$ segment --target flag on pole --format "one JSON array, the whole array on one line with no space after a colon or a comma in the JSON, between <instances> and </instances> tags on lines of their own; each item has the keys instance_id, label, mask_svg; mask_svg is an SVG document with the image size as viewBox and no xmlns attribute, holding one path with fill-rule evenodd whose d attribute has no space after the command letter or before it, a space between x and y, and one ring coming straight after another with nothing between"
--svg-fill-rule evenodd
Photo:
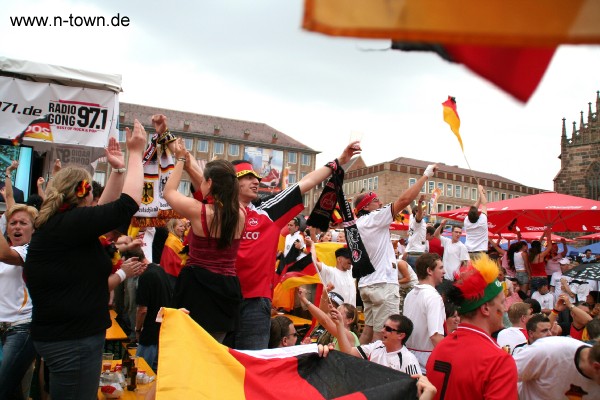
<instances>
[{"instance_id":1,"label":"flag on pole","mask_svg":"<svg viewBox=\"0 0 600 400\"><path fill-rule=\"evenodd\" d=\"M282 289L291 289L303 285L310 284L321 283L317 268L314 263L311 256L306 256L285 267L282 273L281 278Z\"/></svg>"},{"instance_id":2,"label":"flag on pole","mask_svg":"<svg viewBox=\"0 0 600 400\"><path fill-rule=\"evenodd\" d=\"M451 130L456 136L464 154L464 149L462 140L459 132L460 124L460 119L457 112L455 98L451 96L448 96L448 99L442 103L443 107L443 117L445 122L449 125Z\"/></svg>"},{"instance_id":3,"label":"flag on pole","mask_svg":"<svg viewBox=\"0 0 600 400\"><path fill-rule=\"evenodd\" d=\"M255 351L238 351L219 344L201 327L181 310L163 309L159 343L159 360L160 366L157 379L157 400L202 399L217 398L221 399L276 400L284 398L288 400L305 399L381 399L416 398L416 381L405 374L389 368L333 350L324 358L318 356L316 344Z\"/></svg>"}]
</instances>

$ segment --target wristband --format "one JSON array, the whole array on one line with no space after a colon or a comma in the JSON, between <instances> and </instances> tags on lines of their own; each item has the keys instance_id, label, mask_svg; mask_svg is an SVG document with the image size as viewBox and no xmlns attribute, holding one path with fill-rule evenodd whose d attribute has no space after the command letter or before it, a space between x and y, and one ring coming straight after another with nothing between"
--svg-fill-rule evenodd
<instances>
[{"instance_id":1,"label":"wristband","mask_svg":"<svg viewBox=\"0 0 600 400\"><path fill-rule=\"evenodd\" d=\"M175 160L180 161L184 163L186 162L186 158L184 157L180 157Z\"/></svg>"},{"instance_id":2,"label":"wristband","mask_svg":"<svg viewBox=\"0 0 600 400\"><path fill-rule=\"evenodd\" d=\"M423 174L423 176L428 177L426 178L431 178L434 174L434 165L428 165Z\"/></svg>"},{"instance_id":3,"label":"wristband","mask_svg":"<svg viewBox=\"0 0 600 400\"><path fill-rule=\"evenodd\" d=\"M124 168L113 168L113 171L117 173L120 173L121 174L126 172L126 168L122 167Z\"/></svg>"},{"instance_id":4,"label":"wristband","mask_svg":"<svg viewBox=\"0 0 600 400\"><path fill-rule=\"evenodd\" d=\"M332 161L328 162L325 166L331 169L333 170L331 171L336 171L340 165L339 162L339 160L337 158Z\"/></svg>"},{"instance_id":5,"label":"wristband","mask_svg":"<svg viewBox=\"0 0 600 400\"><path fill-rule=\"evenodd\" d=\"M554 308L552 308L554 309L550 312L555 314L558 315L559 313L559 311Z\"/></svg>"},{"instance_id":6,"label":"wristband","mask_svg":"<svg viewBox=\"0 0 600 400\"><path fill-rule=\"evenodd\" d=\"M116 275L118 275L120 279L121 282L125 281L126 277L126 274L124 270L122 269L118 269L120 270L116 271Z\"/></svg>"}]
</instances>

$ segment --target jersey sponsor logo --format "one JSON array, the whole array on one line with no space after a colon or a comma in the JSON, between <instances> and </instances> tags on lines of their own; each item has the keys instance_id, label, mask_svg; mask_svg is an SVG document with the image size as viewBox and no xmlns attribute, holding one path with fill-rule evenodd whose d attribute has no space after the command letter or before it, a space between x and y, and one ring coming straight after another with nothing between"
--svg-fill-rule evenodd
<instances>
[{"instance_id":1,"label":"jersey sponsor logo","mask_svg":"<svg viewBox=\"0 0 600 400\"><path fill-rule=\"evenodd\" d=\"M242 239L247 240L258 240L259 236L260 236L260 232L254 231L255 232L247 231L243 234Z\"/></svg>"},{"instance_id":2,"label":"jersey sponsor logo","mask_svg":"<svg viewBox=\"0 0 600 400\"><path fill-rule=\"evenodd\" d=\"M251 227L253 227L257 226L259 222L257 218L253 217L252 217L247 220L247 225Z\"/></svg>"}]
</instances>

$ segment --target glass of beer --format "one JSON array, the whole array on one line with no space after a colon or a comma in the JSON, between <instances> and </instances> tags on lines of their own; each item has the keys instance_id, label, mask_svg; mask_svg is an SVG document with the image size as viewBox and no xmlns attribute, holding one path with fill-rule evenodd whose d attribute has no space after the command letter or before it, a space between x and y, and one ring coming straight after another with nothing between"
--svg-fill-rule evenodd
<instances>
[{"instance_id":1,"label":"glass of beer","mask_svg":"<svg viewBox=\"0 0 600 400\"><path fill-rule=\"evenodd\" d=\"M114 357L113 353L103 353L102 358L102 373L110 371L112 365L113 357Z\"/></svg>"}]
</instances>

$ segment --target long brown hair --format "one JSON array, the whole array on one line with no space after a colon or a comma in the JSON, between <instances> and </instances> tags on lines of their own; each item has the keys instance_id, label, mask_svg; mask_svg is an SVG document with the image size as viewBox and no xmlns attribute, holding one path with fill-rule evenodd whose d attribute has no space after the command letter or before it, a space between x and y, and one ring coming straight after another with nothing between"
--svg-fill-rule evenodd
<instances>
[{"instance_id":1,"label":"long brown hair","mask_svg":"<svg viewBox=\"0 0 600 400\"><path fill-rule=\"evenodd\" d=\"M210 229L211 236L216 236L220 230L220 236L217 240L217 248L226 248L231 246L235 237L238 228L240 207L239 202L239 183L237 179L234 166L229 161L221 160L215 160L206 164L204 171L204 180L212 179L212 184L210 193L215 202L213 204L214 214Z\"/></svg>"},{"instance_id":2,"label":"long brown hair","mask_svg":"<svg viewBox=\"0 0 600 400\"><path fill-rule=\"evenodd\" d=\"M64 206L68 208L76 207L85 201L85 197L81 198L77 197L76 188L81 181L86 180L91 183L91 176L85 169L73 166L63 168L54 175L46 190L46 197L40 208L40 211L35 221L34 227L38 229L43 225Z\"/></svg>"}]
</instances>

